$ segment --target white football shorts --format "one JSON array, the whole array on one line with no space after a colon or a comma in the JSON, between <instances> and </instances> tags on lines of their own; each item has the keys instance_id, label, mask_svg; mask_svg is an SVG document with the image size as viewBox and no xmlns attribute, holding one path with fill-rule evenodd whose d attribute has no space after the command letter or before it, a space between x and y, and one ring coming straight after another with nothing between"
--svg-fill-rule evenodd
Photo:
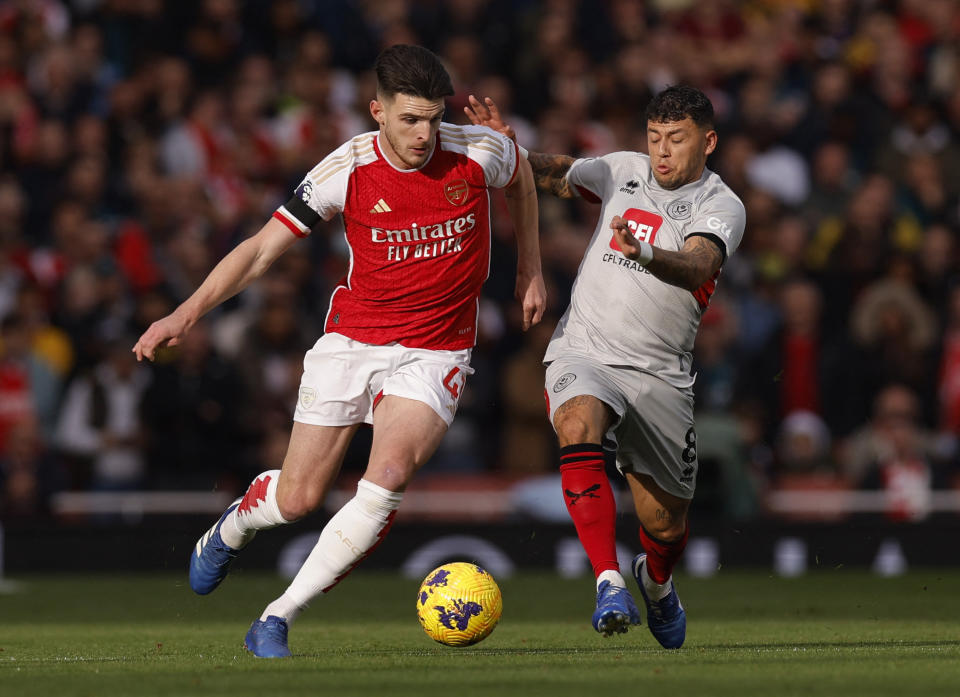
<instances>
[{"instance_id":1,"label":"white football shorts","mask_svg":"<svg viewBox=\"0 0 960 697\"><path fill-rule=\"evenodd\" d=\"M294 420L311 425L340 426L364 423L373 424L373 409L382 396L391 395L423 402L432 408L449 426L452 422L468 375L475 371L469 367L472 349L451 351L408 348L398 344L380 345L365 344L336 333L326 333L306 353Z\"/></svg>"},{"instance_id":2,"label":"white football shorts","mask_svg":"<svg viewBox=\"0 0 960 697\"><path fill-rule=\"evenodd\" d=\"M679 389L651 374L627 367L603 365L585 357L569 356L552 362L546 367L545 392L551 426L556 411L562 404L576 396L591 395L610 406L618 418L607 434L608 438L616 444L616 463L622 473L632 472L647 474L664 490L680 498L691 499L694 493L698 468L693 412L693 392L691 388Z\"/></svg>"}]
</instances>

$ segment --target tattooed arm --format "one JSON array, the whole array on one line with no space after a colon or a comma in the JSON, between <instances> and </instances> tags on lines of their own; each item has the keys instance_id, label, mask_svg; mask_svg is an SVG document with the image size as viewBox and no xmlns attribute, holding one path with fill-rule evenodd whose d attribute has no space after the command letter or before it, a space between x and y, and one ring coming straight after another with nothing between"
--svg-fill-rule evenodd
<instances>
[{"instance_id":1,"label":"tattooed arm","mask_svg":"<svg viewBox=\"0 0 960 697\"><path fill-rule=\"evenodd\" d=\"M636 239L630 231L626 222L619 216L613 216L610 226L614 231L617 242L623 252L628 258L641 261L654 276L665 282L694 292L714 276L721 267L724 260L723 253L715 240L703 235L693 235L687 238L682 249L678 251L671 251L651 246ZM653 256L644 262L643 258L644 250L646 245L646 253Z\"/></svg>"},{"instance_id":2,"label":"tattooed arm","mask_svg":"<svg viewBox=\"0 0 960 697\"><path fill-rule=\"evenodd\" d=\"M561 198L572 198L576 195L565 176L576 159L570 156L539 153L530 151L527 156L532 168L536 185L538 190L552 194Z\"/></svg>"}]
</instances>

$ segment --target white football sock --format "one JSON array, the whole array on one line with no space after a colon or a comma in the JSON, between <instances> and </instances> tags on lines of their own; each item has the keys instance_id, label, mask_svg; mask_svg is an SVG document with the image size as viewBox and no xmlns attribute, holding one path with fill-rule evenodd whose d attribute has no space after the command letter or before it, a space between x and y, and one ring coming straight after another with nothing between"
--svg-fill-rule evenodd
<instances>
[{"instance_id":1,"label":"white football sock","mask_svg":"<svg viewBox=\"0 0 960 697\"><path fill-rule=\"evenodd\" d=\"M329 590L371 552L383 537L402 499L402 492L392 492L361 478L358 484L356 496L346 503L330 520L324 528L317 543L292 582L284 594L296 606L303 609L316 596Z\"/></svg>"},{"instance_id":2,"label":"white football sock","mask_svg":"<svg viewBox=\"0 0 960 697\"><path fill-rule=\"evenodd\" d=\"M605 570L596 578L597 589L603 581L610 581L611 585L621 587L627 587L624 579L620 572L616 570Z\"/></svg>"},{"instance_id":3,"label":"white football sock","mask_svg":"<svg viewBox=\"0 0 960 697\"><path fill-rule=\"evenodd\" d=\"M670 592L672 580L672 575L663 584L659 584L650 577L647 570L647 564L645 560L641 569L641 577L645 591L650 599L655 601L663 598Z\"/></svg>"},{"instance_id":4,"label":"white football sock","mask_svg":"<svg viewBox=\"0 0 960 697\"><path fill-rule=\"evenodd\" d=\"M262 473L255 478L248 488L239 506L228 515L221 526L220 533L224 543L235 549L240 549L252 540L257 531L289 523L280 513L276 493L280 470L271 470Z\"/></svg>"},{"instance_id":5,"label":"white football sock","mask_svg":"<svg viewBox=\"0 0 960 697\"><path fill-rule=\"evenodd\" d=\"M300 606L285 592L282 596L271 602L264 610L260 618L261 621L265 621L267 617L272 615L286 619L288 624L292 623L304 608Z\"/></svg>"}]
</instances>

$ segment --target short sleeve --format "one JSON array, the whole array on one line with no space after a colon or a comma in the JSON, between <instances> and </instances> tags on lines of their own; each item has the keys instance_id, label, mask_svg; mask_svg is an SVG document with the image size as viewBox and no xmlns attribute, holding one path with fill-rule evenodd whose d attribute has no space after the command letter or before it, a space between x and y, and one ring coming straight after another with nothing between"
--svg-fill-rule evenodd
<instances>
[{"instance_id":1,"label":"short sleeve","mask_svg":"<svg viewBox=\"0 0 960 697\"><path fill-rule=\"evenodd\" d=\"M687 228L687 237L698 234L706 234L721 240L725 247L726 257L732 255L738 247L742 239L744 231L746 218L743 203L737 197L731 194L716 194L702 202L694 218Z\"/></svg>"},{"instance_id":2,"label":"short sleeve","mask_svg":"<svg viewBox=\"0 0 960 697\"><path fill-rule=\"evenodd\" d=\"M604 197L604 192L608 189L611 178L611 166L604 158L582 158L574 161L566 175L567 181L580 196L593 203L599 203Z\"/></svg>"},{"instance_id":3,"label":"short sleeve","mask_svg":"<svg viewBox=\"0 0 960 697\"><path fill-rule=\"evenodd\" d=\"M292 197L274 213L273 217L279 219L296 235L305 237L320 220L329 220L343 210L349 178L360 158L373 153L372 140L367 145L358 137L346 143L331 153L312 169L296 188Z\"/></svg>"},{"instance_id":4,"label":"short sleeve","mask_svg":"<svg viewBox=\"0 0 960 697\"><path fill-rule=\"evenodd\" d=\"M517 144L502 134L483 126L462 126L458 128L445 125L440 134L441 140L445 140L455 149L461 150L465 147L467 156L482 168L487 186L494 188L504 188L513 182L518 172L520 155Z\"/></svg>"}]
</instances>

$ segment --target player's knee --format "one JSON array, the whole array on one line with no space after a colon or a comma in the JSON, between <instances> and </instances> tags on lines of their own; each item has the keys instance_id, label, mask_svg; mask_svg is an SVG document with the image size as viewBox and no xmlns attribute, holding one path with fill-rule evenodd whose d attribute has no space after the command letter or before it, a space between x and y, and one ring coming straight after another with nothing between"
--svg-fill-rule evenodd
<instances>
[{"instance_id":1,"label":"player's knee","mask_svg":"<svg viewBox=\"0 0 960 697\"><path fill-rule=\"evenodd\" d=\"M417 468L414 464L393 464L381 464L375 467L369 467L363 478L389 491L398 492L405 490Z\"/></svg>"},{"instance_id":2,"label":"player's knee","mask_svg":"<svg viewBox=\"0 0 960 697\"><path fill-rule=\"evenodd\" d=\"M301 519L318 508L322 502L322 492L311 487L302 487L291 490L278 489L277 496L277 505L284 520L291 522Z\"/></svg>"},{"instance_id":3,"label":"player's knee","mask_svg":"<svg viewBox=\"0 0 960 697\"><path fill-rule=\"evenodd\" d=\"M580 414L574 411L557 412L554 419L554 425L560 446L564 446L592 442L599 442L592 424Z\"/></svg>"},{"instance_id":4,"label":"player's knee","mask_svg":"<svg viewBox=\"0 0 960 697\"><path fill-rule=\"evenodd\" d=\"M682 539L686 531L687 524L686 516L681 513L671 514L665 511L660 511L658 515L645 519L641 518L641 522L648 533L659 540L668 544Z\"/></svg>"}]
</instances>

